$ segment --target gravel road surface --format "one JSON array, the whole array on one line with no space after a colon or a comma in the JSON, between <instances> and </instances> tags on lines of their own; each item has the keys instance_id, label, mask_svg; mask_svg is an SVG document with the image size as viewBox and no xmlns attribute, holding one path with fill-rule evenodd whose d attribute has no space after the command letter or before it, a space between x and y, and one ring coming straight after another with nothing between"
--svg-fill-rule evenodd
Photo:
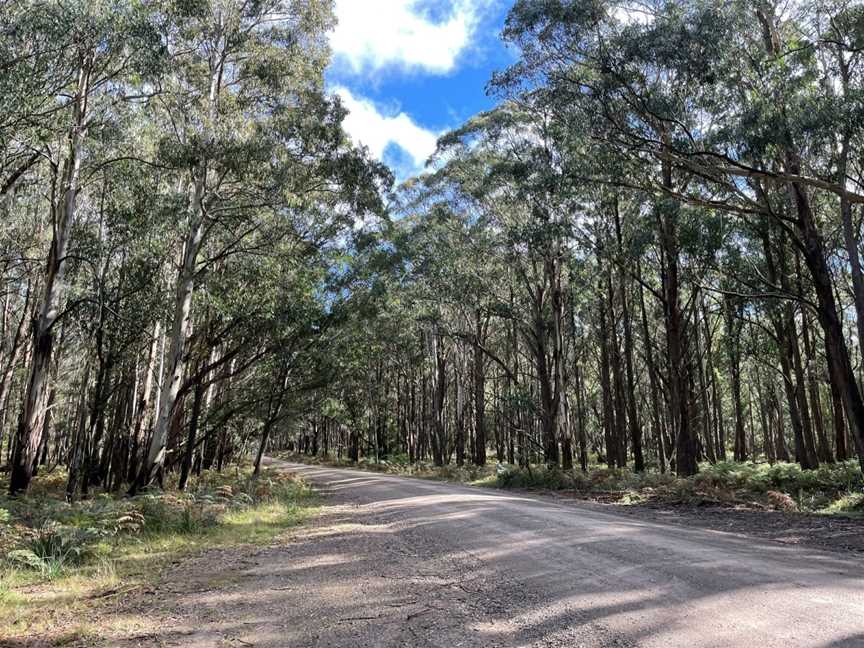
<instances>
[{"instance_id":1,"label":"gravel road surface","mask_svg":"<svg viewBox=\"0 0 864 648\"><path fill-rule=\"evenodd\" d=\"M728 533L652 522L541 497L356 471L271 461L303 476L325 495L325 513L290 542L242 558L225 555L222 579L205 587L189 579L186 591L179 593L170 631L159 636L160 645L352 648L373 647L543 647L594 648L639 646L649 648L821 648L864 647L864 563L860 556L836 554ZM210 568L220 557L209 555Z\"/></svg>"}]
</instances>

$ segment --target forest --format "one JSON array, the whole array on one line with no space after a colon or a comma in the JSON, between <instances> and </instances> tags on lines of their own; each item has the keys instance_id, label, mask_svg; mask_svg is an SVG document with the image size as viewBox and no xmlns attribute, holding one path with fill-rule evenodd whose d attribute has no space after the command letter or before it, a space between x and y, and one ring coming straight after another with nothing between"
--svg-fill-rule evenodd
<instances>
[{"instance_id":1,"label":"forest","mask_svg":"<svg viewBox=\"0 0 864 648\"><path fill-rule=\"evenodd\" d=\"M510 58L485 80L485 109L430 138L431 158L408 175L350 133L350 115L361 105L333 84L333 34L349 0L0 0L0 644L31 648L60 645L453 646L861 646L862 564L827 552L864 552L864 269L864 2L848 0L458 0L454 8L502 6L495 41ZM392 0L411 16L409 26L433 20L431 4ZM577 501L569 510L548 492L568 490ZM518 496L464 485L520 489Z\"/></svg>"},{"instance_id":2,"label":"forest","mask_svg":"<svg viewBox=\"0 0 864 648\"><path fill-rule=\"evenodd\" d=\"M326 88L327 34L335 20L328 0L101 0L97 2L8 0L0 10L0 259L3 285L0 324L0 449L11 495L25 493L38 473L62 470L69 502L100 491L132 495L170 480L182 490L191 476L251 455L257 468L269 448L342 458L482 465L491 463L589 469L594 464L687 476L716 461L795 462L803 469L864 458L864 289L860 253L864 192L864 7L857 2L524 0L510 8L502 36L519 57L488 81L498 105L441 137L424 173L396 184L390 171L344 133L345 108Z\"/></svg>"}]
</instances>

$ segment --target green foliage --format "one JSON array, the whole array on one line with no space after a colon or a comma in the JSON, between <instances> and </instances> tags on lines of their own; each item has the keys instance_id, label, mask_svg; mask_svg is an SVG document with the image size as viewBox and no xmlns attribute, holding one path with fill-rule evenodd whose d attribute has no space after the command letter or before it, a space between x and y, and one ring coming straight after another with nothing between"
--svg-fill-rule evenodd
<instances>
[{"instance_id":1,"label":"green foliage","mask_svg":"<svg viewBox=\"0 0 864 648\"><path fill-rule=\"evenodd\" d=\"M864 517L864 492L857 492L855 493L850 493L839 498L824 509L824 513L846 515L856 517Z\"/></svg>"},{"instance_id":2,"label":"green foliage","mask_svg":"<svg viewBox=\"0 0 864 648\"><path fill-rule=\"evenodd\" d=\"M816 470L802 470L798 464L780 463L772 465L725 461L712 465L706 464L696 476L680 480L673 475L650 472L636 473L628 469L595 468L586 473L541 467L521 468L501 465L497 473L497 486L503 488L520 488L550 490L574 490L590 495L618 494L616 502L626 504L639 503L657 497L685 502L709 501L750 503L757 501L770 508L787 511L800 510L822 510L834 513L853 511L861 501L857 493L864 485L860 465L855 461L824 465Z\"/></svg>"},{"instance_id":3,"label":"green foliage","mask_svg":"<svg viewBox=\"0 0 864 648\"><path fill-rule=\"evenodd\" d=\"M724 488L741 488L760 493L766 493L770 490L777 490L795 495L802 492L810 494L819 492L834 493L862 487L864 483L860 466L855 460L833 464L824 464L815 470L802 470L798 464L787 463L765 464L739 463L728 461L704 466L701 472L693 478L695 484Z\"/></svg>"},{"instance_id":4,"label":"green foliage","mask_svg":"<svg viewBox=\"0 0 864 648\"><path fill-rule=\"evenodd\" d=\"M522 488L552 490L576 489L577 481L575 474L556 468L536 467L528 469L519 469L511 466L507 466L497 471L497 481L500 488Z\"/></svg>"},{"instance_id":5,"label":"green foliage","mask_svg":"<svg viewBox=\"0 0 864 648\"><path fill-rule=\"evenodd\" d=\"M497 472L497 483L500 488L523 488L549 490L574 490L593 493L602 493L653 488L670 485L675 482L675 476L649 472L637 473L627 469L597 467L586 473L576 469L566 471L559 468L536 467L524 468L501 464Z\"/></svg>"},{"instance_id":6,"label":"green foliage","mask_svg":"<svg viewBox=\"0 0 864 648\"><path fill-rule=\"evenodd\" d=\"M38 476L29 496L11 499L0 497L0 505L10 512L9 524L0 525L0 643L11 637L42 637L59 627L67 631L56 643L77 637L74 645L94 645L95 637L80 638L80 620L92 619L93 607L107 595L155 586L168 566L190 554L217 547L266 544L313 513L314 499L308 486L291 475L265 470L255 479L248 468L232 468L221 474L206 472L191 482L188 493L154 491L131 499L101 495L69 505L64 500L63 474L48 473Z\"/></svg>"},{"instance_id":7,"label":"green foliage","mask_svg":"<svg viewBox=\"0 0 864 648\"><path fill-rule=\"evenodd\" d=\"M6 557L8 562L13 565L41 571L45 569L46 565L43 559L31 550L27 549L17 549L9 552Z\"/></svg>"},{"instance_id":8,"label":"green foliage","mask_svg":"<svg viewBox=\"0 0 864 648\"><path fill-rule=\"evenodd\" d=\"M364 458L356 463L289 453L283 455L286 460L308 463L360 468L371 471L499 488L550 491L572 491L589 498L626 505L636 505L657 499L672 503L757 504L765 508L790 512L800 510L839 514L864 513L864 478L857 461L850 461L821 466L818 470L803 470L795 463L759 464L728 461L703 465L699 474L688 478L678 478L673 474L653 471L637 472L627 469L595 466L587 472L542 466L521 467L502 463L483 467L446 465L439 468L424 462L411 464L403 454L389 460L376 462Z\"/></svg>"},{"instance_id":9,"label":"green foliage","mask_svg":"<svg viewBox=\"0 0 864 648\"><path fill-rule=\"evenodd\" d=\"M91 555L93 543L105 533L94 527L82 527L63 525L53 521L46 521L37 531L29 543L30 550L43 561L53 561L62 566L68 564L79 564Z\"/></svg>"},{"instance_id":10,"label":"green foliage","mask_svg":"<svg viewBox=\"0 0 864 648\"><path fill-rule=\"evenodd\" d=\"M92 564L102 558L110 558L117 548L132 543L146 543L156 539L177 536L205 537L217 531L231 516L275 503L286 504L293 510L312 495L307 487L289 475L267 472L256 478L248 471L237 471L232 474L205 472L188 492L152 491L130 499L102 495L70 505L62 500L62 491L35 489L39 496L22 497L3 502L11 531L3 535L0 547L0 562L11 568L30 570L47 579L54 579L77 567ZM58 486L63 480L52 479Z\"/></svg>"}]
</instances>

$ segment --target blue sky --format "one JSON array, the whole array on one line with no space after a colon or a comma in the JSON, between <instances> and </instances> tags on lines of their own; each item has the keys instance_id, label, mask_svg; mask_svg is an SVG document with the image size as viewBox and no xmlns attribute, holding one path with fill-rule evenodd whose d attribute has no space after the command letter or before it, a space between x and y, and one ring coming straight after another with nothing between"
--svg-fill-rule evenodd
<instances>
[{"instance_id":1,"label":"blue sky","mask_svg":"<svg viewBox=\"0 0 864 648\"><path fill-rule=\"evenodd\" d=\"M349 113L344 126L354 141L367 146L373 155L389 164L400 180L421 170L423 162L434 150L435 141L440 134L459 125L476 113L491 107L495 101L485 95L485 86L494 70L506 67L513 59L513 54L498 39L511 0L335 0L339 25L330 37L334 59L327 73L327 81L331 90L340 96Z\"/></svg>"}]
</instances>

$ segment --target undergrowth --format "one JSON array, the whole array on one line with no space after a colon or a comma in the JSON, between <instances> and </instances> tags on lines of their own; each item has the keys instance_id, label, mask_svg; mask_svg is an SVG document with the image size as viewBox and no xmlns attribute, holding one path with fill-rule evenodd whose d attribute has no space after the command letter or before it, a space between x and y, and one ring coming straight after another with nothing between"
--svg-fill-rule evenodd
<instances>
[{"instance_id":1,"label":"undergrowth","mask_svg":"<svg viewBox=\"0 0 864 648\"><path fill-rule=\"evenodd\" d=\"M206 472L193 481L188 491L152 491L130 499L103 493L70 505L62 497L65 476L59 472L38 478L27 496L0 499L0 639L43 632L53 623L69 623L59 612L60 605L68 614L102 591L126 590L153 581L162 566L185 554L214 546L265 543L309 515L314 504L310 488L289 474L267 470L255 479L250 470L236 468L224 473Z\"/></svg>"},{"instance_id":2,"label":"undergrowth","mask_svg":"<svg viewBox=\"0 0 864 648\"><path fill-rule=\"evenodd\" d=\"M739 505L778 510L817 512L829 514L852 513L864 509L864 480L858 461L826 464L815 470L802 470L799 465L790 463L764 464L725 461L714 464L703 464L698 474L688 478L679 478L669 473L647 472L637 473L628 469L595 468L587 472L534 467L525 470L510 466L499 469L496 485L503 488L527 488L551 490L570 490L588 494L617 495L619 499L607 498L622 504L636 504L654 500L698 504L709 503Z\"/></svg>"},{"instance_id":3,"label":"undergrowth","mask_svg":"<svg viewBox=\"0 0 864 648\"><path fill-rule=\"evenodd\" d=\"M508 464L491 464L485 467L453 466L435 467L427 463L410 464L402 457L376 462L364 459L356 463L292 454L285 458L310 463L322 463L360 468L375 471L508 489L566 491L608 502L629 505L658 501L669 503L736 505L787 511L801 511L864 517L864 480L859 463L853 460L831 464L824 464L817 470L802 470L798 464L782 463L775 464L727 461L701 465L698 475L682 479L668 472L649 471L638 473L628 469L593 466L587 472L540 466L520 467Z\"/></svg>"}]
</instances>

